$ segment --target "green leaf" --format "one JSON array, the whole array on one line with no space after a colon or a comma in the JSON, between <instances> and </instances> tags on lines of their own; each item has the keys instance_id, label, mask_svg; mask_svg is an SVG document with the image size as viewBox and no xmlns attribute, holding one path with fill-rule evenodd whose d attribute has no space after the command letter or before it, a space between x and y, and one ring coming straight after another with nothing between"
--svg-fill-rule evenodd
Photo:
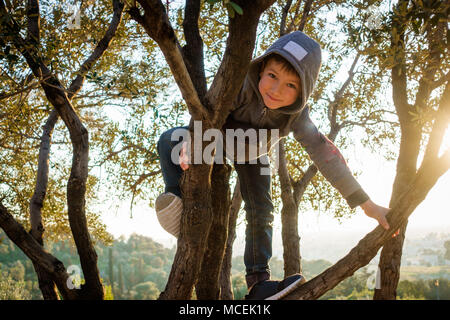
<instances>
[{"instance_id":1,"label":"green leaf","mask_svg":"<svg viewBox=\"0 0 450 320\"><path fill-rule=\"evenodd\" d=\"M240 15L243 15L243 10L239 5L235 3L230 1L231 2L229 2L232 7L233 7L234 11Z\"/></svg>"}]
</instances>

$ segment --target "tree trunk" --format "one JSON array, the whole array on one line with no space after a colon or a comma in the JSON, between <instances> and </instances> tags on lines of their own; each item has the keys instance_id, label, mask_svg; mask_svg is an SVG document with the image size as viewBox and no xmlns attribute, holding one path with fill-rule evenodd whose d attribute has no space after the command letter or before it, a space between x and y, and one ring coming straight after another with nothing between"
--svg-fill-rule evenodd
<instances>
[{"instance_id":1,"label":"tree trunk","mask_svg":"<svg viewBox=\"0 0 450 320\"><path fill-rule=\"evenodd\" d=\"M30 202L30 220L31 228L30 232L34 239L43 247L44 245L43 239L44 227L42 221L42 215L41 211L47 190L49 166L49 159L51 136L55 125L58 119L57 111L53 109L44 126L41 140L38 163L38 167L36 181L35 190ZM59 299L54 281L52 280L51 275L46 272L44 268L33 262L33 266L37 275L40 290L41 290L44 300L57 300Z\"/></svg>"},{"instance_id":2,"label":"tree trunk","mask_svg":"<svg viewBox=\"0 0 450 320\"><path fill-rule=\"evenodd\" d=\"M400 150L397 165L397 174L394 182L391 206L410 184L415 176L422 137L422 125L412 117L411 110L418 109L424 110L431 108L430 103L432 88L431 84L441 63L442 43L445 43L445 38L447 26L444 22L439 22L435 25L429 23L426 27L426 39L428 43L428 55L419 80L419 85L416 91L414 105L409 105L408 100L407 65L405 49L405 35L409 18L399 9L393 19L393 29L391 37L391 45L396 63L392 69L391 75L393 98L401 126L401 139ZM400 269L402 250L407 224L407 220L400 228L401 235L389 240L384 246L380 258L379 267L381 274L381 287L375 289L374 299L381 299L392 300L396 299L396 290L400 276ZM435 140L430 134L430 141L427 147L427 153L432 148L439 149L442 140L443 132L449 123L445 123L446 108L444 100L448 101L448 85L441 98L440 107L441 117L436 116L433 127L433 134L442 137ZM405 8L409 5L409 1L399 1L398 8ZM436 130L436 126L441 127Z\"/></svg>"},{"instance_id":3,"label":"tree trunk","mask_svg":"<svg viewBox=\"0 0 450 320\"><path fill-rule=\"evenodd\" d=\"M242 196L241 194L239 180L237 180L236 183L231 203L229 218L228 223L228 234L225 255L223 260L220 278L220 283L221 291L220 300L233 300L234 298L232 286L231 272L232 264L232 260L233 244L236 238L236 224L239 211L241 206L242 200Z\"/></svg>"},{"instance_id":4,"label":"tree trunk","mask_svg":"<svg viewBox=\"0 0 450 320\"><path fill-rule=\"evenodd\" d=\"M282 228L283 256L284 264L284 276L287 277L296 273L301 273L300 239L298 232L298 207L295 201L292 186L287 168L284 140L280 141L279 156L279 171L278 169L280 180L282 204L281 216Z\"/></svg>"},{"instance_id":5,"label":"tree trunk","mask_svg":"<svg viewBox=\"0 0 450 320\"><path fill-rule=\"evenodd\" d=\"M255 42L257 26L262 12L273 4L274 0L256 0L251 2L240 0L235 1L243 11L243 15L237 14L229 20L227 46L219 69L204 97L202 95L206 84L200 79L193 79L197 73L203 78L202 62L194 57L201 51L201 40L196 21L187 21L191 16L187 15L183 26L187 43L184 52L179 43L161 0L137 0L142 7L133 6L129 11L132 18L142 25L151 38L157 42L166 60L194 121L202 121L204 129L222 127L232 107L232 102L235 98L244 80ZM200 273L212 222L211 165L205 164L194 164L184 173L181 183L184 210L182 215L180 232L177 251L165 290L160 294L160 299L190 299ZM200 2L196 0L187 0L186 11L196 15L193 20L197 20ZM218 235L224 244L226 240L226 224L222 234ZM204 295L210 297L217 294L215 289ZM204 292L200 284L199 291L202 296ZM228 209L220 212L228 214ZM141 15L141 8L145 11ZM218 225L224 224L222 220Z\"/></svg>"},{"instance_id":6,"label":"tree trunk","mask_svg":"<svg viewBox=\"0 0 450 320\"><path fill-rule=\"evenodd\" d=\"M209 179L213 166L208 164L195 164L196 142L192 127L190 127L191 135L192 139L191 150L194 150L194 159L191 163L188 170L184 171L180 182L182 191L183 209L180 228L180 234L178 239L177 250L167 284L165 289L158 298L164 300L191 299L194 287L199 277L204 255L207 247L207 242L212 224L212 208L211 179ZM204 150L206 142L200 142L201 147L200 152Z\"/></svg>"},{"instance_id":7,"label":"tree trunk","mask_svg":"<svg viewBox=\"0 0 450 320\"><path fill-rule=\"evenodd\" d=\"M396 290L399 282L402 251L407 225L407 221L401 226L399 235L389 240L384 244L381 252L379 264L380 280L380 287L376 287L375 290L373 300L395 300L397 295Z\"/></svg>"},{"instance_id":8,"label":"tree trunk","mask_svg":"<svg viewBox=\"0 0 450 320\"><path fill-rule=\"evenodd\" d=\"M230 207L230 202L229 179L232 168L227 164L214 164L213 168L211 185L212 189L212 206L213 208L212 223L208 238L207 245L198 281L196 287L197 298L201 300L217 300L220 296L220 275L227 242Z\"/></svg>"},{"instance_id":9,"label":"tree trunk","mask_svg":"<svg viewBox=\"0 0 450 320\"><path fill-rule=\"evenodd\" d=\"M87 73L95 62L101 57L111 41L121 21L124 4L117 0L113 1L114 12L112 21L105 35L99 42L94 51L82 65L68 91L64 87L55 74L50 71L39 56L39 1L29 1L27 5L28 23L28 33L26 41L22 38L20 27L17 23L9 14L3 0L0 0L0 20L2 24L2 29L7 32L15 46L22 54L33 73L39 80L47 98L64 122L69 132L73 148L72 166L70 175L67 185L67 200L69 221L77 248L85 280L81 290L71 290L67 288L68 275L62 263L39 247L42 239L43 227L41 221L40 210L34 210L35 206L41 205L45 192L40 185L35 186L38 190L30 205L32 211L31 220L33 227L32 232L35 238L25 237L23 227L14 220L4 207L0 208L2 215L0 224L11 238L32 261L44 288L43 297L55 298L49 283L50 274L64 298L102 299L104 295L97 264L97 256L88 231L85 213L85 202L86 182L88 174L88 162L89 142L88 133L72 106L70 99L81 87Z\"/></svg>"}]
</instances>

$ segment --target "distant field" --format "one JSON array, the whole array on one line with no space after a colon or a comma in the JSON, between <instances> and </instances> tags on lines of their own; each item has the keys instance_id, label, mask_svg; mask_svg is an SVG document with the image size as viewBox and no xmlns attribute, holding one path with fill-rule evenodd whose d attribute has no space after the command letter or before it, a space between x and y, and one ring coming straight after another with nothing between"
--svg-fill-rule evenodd
<instances>
[{"instance_id":1,"label":"distant field","mask_svg":"<svg viewBox=\"0 0 450 320\"><path fill-rule=\"evenodd\" d=\"M400 280L407 280L411 281L420 279L424 279L424 280L441 278L450 279L450 266L433 266L429 267L425 266L402 266L400 273Z\"/></svg>"}]
</instances>

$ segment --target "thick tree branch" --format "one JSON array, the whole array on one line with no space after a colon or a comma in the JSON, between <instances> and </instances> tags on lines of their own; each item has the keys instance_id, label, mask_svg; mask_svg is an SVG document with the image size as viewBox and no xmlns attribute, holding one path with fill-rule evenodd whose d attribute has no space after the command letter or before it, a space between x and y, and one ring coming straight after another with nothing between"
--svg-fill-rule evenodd
<instances>
[{"instance_id":1,"label":"thick tree branch","mask_svg":"<svg viewBox=\"0 0 450 320\"><path fill-rule=\"evenodd\" d=\"M407 16L409 1L400 1L394 13L391 35L391 43L394 53L400 53L398 57L394 54L394 60L396 64L392 70L392 79L393 93L399 94L399 98L394 101L400 122L401 130L401 137L400 150L397 165L397 170L390 202L390 207L394 206L402 194L410 185L416 176L417 161L420 149L420 144L422 137L422 125L413 119L409 111L411 106L407 105L407 88L405 52L406 39L404 35L408 20ZM402 232L400 236L390 239L384 244L380 257L379 267L381 271L380 288L374 291L374 299L396 299L396 290L400 276L400 269L402 249L408 222L406 218L398 228ZM436 27L429 23L426 26L426 38L428 42L428 54L426 66L421 71L421 76L415 98L414 108L422 110L429 109L429 101L433 86L433 82L441 61L441 43L443 39L443 24L439 23ZM443 133L436 136L437 126L439 127L439 121L435 120L432 138L430 138L422 165L426 167L431 163L436 163L437 154L434 155L433 145L440 145ZM400 26L397 33L396 29Z\"/></svg>"},{"instance_id":2,"label":"thick tree branch","mask_svg":"<svg viewBox=\"0 0 450 320\"><path fill-rule=\"evenodd\" d=\"M42 211L41 211L47 191L49 166L48 162L49 158L51 137L54 127L58 119L58 115L57 110L53 109L43 128L39 153L37 174L36 179L35 190L30 202L29 211L30 209L30 220L31 228L30 232L34 239L42 246L44 246L43 238L44 228L42 221ZM45 300L57 300L58 297L52 277L48 272L37 263L33 262L34 267L37 275L40 289Z\"/></svg>"},{"instance_id":3,"label":"thick tree branch","mask_svg":"<svg viewBox=\"0 0 450 320\"><path fill-rule=\"evenodd\" d=\"M27 5L27 15L28 19L27 30L27 36L26 41L36 47L35 49L39 48L40 40L40 23L39 4L39 0L28 0Z\"/></svg>"},{"instance_id":4,"label":"thick tree branch","mask_svg":"<svg viewBox=\"0 0 450 320\"><path fill-rule=\"evenodd\" d=\"M209 115L207 110L201 102L198 94L192 81L183 58L182 51L180 45L166 13L164 6L160 0L139 0L139 2L144 9L144 15L142 15L137 7L130 8L129 13L134 20L141 24L152 39L157 42L167 61L177 84L192 116L194 120L209 120Z\"/></svg>"},{"instance_id":5,"label":"thick tree branch","mask_svg":"<svg viewBox=\"0 0 450 320\"><path fill-rule=\"evenodd\" d=\"M43 132L41 137L41 141L39 154L37 175L34 193L30 202L30 211L31 233L34 238L43 246L43 236L44 228L42 222L42 216L41 211L47 190L48 180L49 164L48 162L49 158L51 137L53 129L58 119L58 114L54 108L43 127Z\"/></svg>"},{"instance_id":6,"label":"thick tree branch","mask_svg":"<svg viewBox=\"0 0 450 320\"><path fill-rule=\"evenodd\" d=\"M200 35L198 21L200 14L201 0L186 0L185 10L183 24L184 33L186 41L186 45L182 49L184 59L191 78L199 96L202 102L206 94L207 88L204 66L203 41Z\"/></svg>"},{"instance_id":7,"label":"thick tree branch","mask_svg":"<svg viewBox=\"0 0 450 320\"><path fill-rule=\"evenodd\" d=\"M229 34L227 39L226 48L222 61L206 96L207 100L214 108L215 112L213 120L213 124L218 127L222 126L226 119L232 106L232 102L237 95L241 87L248 69L249 63L252 57L256 36L256 31L260 16L269 6L273 4L274 0L244 1L235 1L243 10L243 15L235 15L235 17L229 19Z\"/></svg>"},{"instance_id":8,"label":"thick tree branch","mask_svg":"<svg viewBox=\"0 0 450 320\"><path fill-rule=\"evenodd\" d=\"M233 300L233 294L231 278L232 255L233 244L236 238L236 224L238 216L241 206L242 202L242 198L240 186L239 179L237 179L233 193L231 201L231 205L229 210L228 227L228 234L224 258L223 257L222 271L221 269L220 282L221 287L220 298L222 300Z\"/></svg>"},{"instance_id":9,"label":"thick tree branch","mask_svg":"<svg viewBox=\"0 0 450 320\"><path fill-rule=\"evenodd\" d=\"M408 126L411 122L411 116L409 112L411 108L410 104L408 102L407 85L406 64L405 47L404 49L405 41L405 34L407 22L407 18L404 16L393 16L393 25L391 35L391 46L393 53L394 65L391 72L392 82L392 92L394 104L398 115L401 126ZM402 0L398 2L398 7L407 6L409 1Z\"/></svg>"},{"instance_id":10,"label":"thick tree branch","mask_svg":"<svg viewBox=\"0 0 450 320\"><path fill-rule=\"evenodd\" d=\"M298 202L296 202L290 177L287 167L284 140L284 139L280 141L279 154L279 167L278 171L280 179L282 206L281 212L282 230L283 249L284 271L285 277L297 273L301 273L300 240L298 233Z\"/></svg>"},{"instance_id":11,"label":"thick tree branch","mask_svg":"<svg viewBox=\"0 0 450 320\"><path fill-rule=\"evenodd\" d=\"M67 286L68 275L62 262L57 259L43 249L41 245L28 233L25 230L14 218L0 202L0 226L11 240L36 264L44 268L46 272L52 274L56 284L63 297L69 299L76 299L78 294L76 290L70 290Z\"/></svg>"},{"instance_id":12,"label":"thick tree branch","mask_svg":"<svg viewBox=\"0 0 450 320\"><path fill-rule=\"evenodd\" d=\"M414 121L410 112L412 107L408 102L406 66L405 43L405 33L408 20L406 16L407 8L409 1L402 0L398 2L395 12L399 12L392 19L391 44L391 49L393 53L394 65L391 71L391 77L393 100L399 121L401 132L401 138L399 154L397 162L397 172L391 197L391 201L398 198L403 192L404 188L408 187L417 170L417 161L420 148L420 144L422 133L422 128L418 123Z\"/></svg>"}]
</instances>

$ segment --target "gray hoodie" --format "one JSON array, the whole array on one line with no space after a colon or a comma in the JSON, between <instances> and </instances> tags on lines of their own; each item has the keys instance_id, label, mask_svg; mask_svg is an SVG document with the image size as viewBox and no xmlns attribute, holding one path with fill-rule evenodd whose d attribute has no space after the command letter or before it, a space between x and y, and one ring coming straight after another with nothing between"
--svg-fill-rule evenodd
<instances>
[{"instance_id":1,"label":"gray hoodie","mask_svg":"<svg viewBox=\"0 0 450 320\"><path fill-rule=\"evenodd\" d=\"M321 64L321 49L319 44L300 31L296 31L282 37L272 44L263 55L255 59L250 63L249 70L239 94L233 104L233 108L223 128L241 128L245 129L252 128L278 129L281 137L287 136L292 131L295 138L305 149L314 163L325 177L342 195L347 201L350 207L353 208L370 199L353 176L340 152L329 139L319 132L309 116L309 108L306 103L314 88ZM291 105L275 109L269 109L265 105L258 89L259 75L263 59L270 54L278 54L285 58L294 67L301 79L302 93L297 100Z\"/></svg>"}]
</instances>

